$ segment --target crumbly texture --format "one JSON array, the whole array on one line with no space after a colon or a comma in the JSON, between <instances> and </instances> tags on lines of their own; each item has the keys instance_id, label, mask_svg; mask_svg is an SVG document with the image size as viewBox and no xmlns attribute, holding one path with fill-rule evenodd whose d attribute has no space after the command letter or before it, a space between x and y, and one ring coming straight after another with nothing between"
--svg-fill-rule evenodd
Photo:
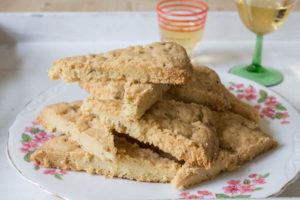
<instances>
[{"instance_id":1,"label":"crumbly texture","mask_svg":"<svg viewBox=\"0 0 300 200\"><path fill-rule=\"evenodd\" d=\"M171 182L172 186L177 189L185 189L189 187L217 177L220 172L232 169L232 170L237 168L239 167L234 164L235 156L231 153L221 148L218 157L211 168L207 169L204 168L199 166L186 163L179 169L174 178Z\"/></svg>"},{"instance_id":2,"label":"crumbly texture","mask_svg":"<svg viewBox=\"0 0 300 200\"><path fill-rule=\"evenodd\" d=\"M71 140L65 135L61 135L48 141L36 150L31 156L31 160L37 163L39 163L46 167L78 171L86 171L89 173L101 174L107 177L116 177L147 182L170 182L174 176L180 165L171 160L162 157L150 150L141 148L136 144L130 143L123 138L115 137L115 145L118 150L118 160L114 162L107 160L102 160L82 149L79 144Z\"/></svg>"},{"instance_id":3,"label":"crumbly texture","mask_svg":"<svg viewBox=\"0 0 300 200\"><path fill-rule=\"evenodd\" d=\"M122 113L125 117L133 119L137 119L141 117L149 108L163 96L164 92L168 90L170 86L165 84L153 84L137 83L127 82L123 80L117 81L104 81L106 82L92 81L87 82L81 81L79 82L79 86L92 95L94 99L109 100L113 99L124 102L123 106Z\"/></svg>"},{"instance_id":4,"label":"crumbly texture","mask_svg":"<svg viewBox=\"0 0 300 200\"><path fill-rule=\"evenodd\" d=\"M214 110L221 111L227 110L231 107L230 100L227 93L225 88L221 82L219 77L215 71L205 66L194 66L193 75L192 79L188 80L185 84L181 85L175 85L171 87L166 96L168 98L173 98L177 100L182 101L189 103L197 103L206 105Z\"/></svg>"},{"instance_id":5,"label":"crumbly texture","mask_svg":"<svg viewBox=\"0 0 300 200\"><path fill-rule=\"evenodd\" d=\"M182 189L203 182L203 181L215 178L221 171L231 171L237 169L244 163L251 160L258 155L264 152L276 147L277 143L275 139L269 136L260 130L256 123L236 114L229 112L213 112L216 119L217 132L220 142L220 151L218 157L211 168L208 169L187 163L178 171L175 177L172 181L172 185L176 188Z\"/></svg>"},{"instance_id":6,"label":"crumbly texture","mask_svg":"<svg viewBox=\"0 0 300 200\"><path fill-rule=\"evenodd\" d=\"M180 101L203 104L207 106L216 111L226 111L228 110L243 116L244 117L255 122L259 122L259 114L257 110L253 107L245 102L238 99L225 88L225 86L221 83L220 79L214 70L204 66L194 66L194 70L193 77L183 85L176 85L171 87L165 95L165 98L171 99L175 99Z\"/></svg>"},{"instance_id":7,"label":"crumbly texture","mask_svg":"<svg viewBox=\"0 0 300 200\"><path fill-rule=\"evenodd\" d=\"M257 122L258 122L260 118L258 110L254 108L254 107L247 103L240 100L227 90L226 91L230 100L231 106L230 111L234 113L238 114L252 121Z\"/></svg>"},{"instance_id":8,"label":"crumbly texture","mask_svg":"<svg viewBox=\"0 0 300 200\"><path fill-rule=\"evenodd\" d=\"M85 116L84 117L80 111L80 107L83 101L76 101L72 103L60 103L47 106L41 111L37 119L37 120L47 131L60 133L67 134L71 140L76 141L86 151L97 156L101 159L115 160L117 150L114 146L113 134L111 129L101 123L98 119L91 115Z\"/></svg>"},{"instance_id":9,"label":"crumbly texture","mask_svg":"<svg viewBox=\"0 0 300 200\"><path fill-rule=\"evenodd\" d=\"M192 75L192 66L189 58L184 48L176 43L170 42L157 42L142 46L134 46L122 49L117 49L106 53L94 54L83 56L79 56L62 58L52 63L52 67L48 73L49 78L52 80L59 79L59 78L66 82L72 82L81 80L85 81L94 80L98 81L117 80L125 80L133 82L149 83L182 84Z\"/></svg>"},{"instance_id":10,"label":"crumbly texture","mask_svg":"<svg viewBox=\"0 0 300 200\"><path fill-rule=\"evenodd\" d=\"M173 101L174 105L167 103L153 107L147 112L145 121L151 121L149 126L155 126L158 124L162 130L173 128L173 132L184 132L184 137L193 138L189 129L182 125L181 121L188 122L192 127L194 122L200 115L203 123L212 125L212 118L215 119L215 123L220 150L216 158L209 169L194 162L187 162L182 166L173 160L162 156L150 150L148 145L142 145L148 148L142 148L134 142L118 135L112 134L113 144L109 143L106 139L102 143L106 144L112 149L116 149L114 160L107 159L107 155L103 154L99 157L87 152L76 142L69 137L64 135L54 138L43 145L31 156L31 160L48 167L85 171L104 175L108 177L118 177L141 181L154 182L171 182L174 187L178 189L183 189L210 179L214 178L223 171L231 171L239 168L242 164L255 158L256 156L277 146L276 140L261 131L256 123L245 118L239 115L228 111L224 112L197 111L200 109L194 106L190 109L182 108L183 103ZM72 124L76 124L83 130L91 126L98 126L102 123L96 123L92 121L95 116L89 115L83 115L85 120L80 120L79 109L81 102L79 101L68 104L63 103L50 106L62 112L60 114L47 112L51 119L55 118L59 115L65 116L59 120L64 120L65 128L72 132ZM155 135L157 131L155 129L141 137L147 137L156 138L156 141L169 143L168 138L164 137L160 138ZM54 120L45 124L45 128L57 126L57 121ZM136 124L130 124L134 126L131 130L144 128L147 129L147 126ZM126 130L128 128L119 124L118 129ZM171 122L165 119L177 119L178 121ZM174 145L181 145L184 141L180 141ZM80 123L75 119L79 119Z\"/></svg>"},{"instance_id":11,"label":"crumbly texture","mask_svg":"<svg viewBox=\"0 0 300 200\"><path fill-rule=\"evenodd\" d=\"M220 113L214 112L215 120L216 118L217 131L220 142L221 148L236 152L238 157L238 162L241 163L246 161L251 160L257 155L268 150L269 149L276 146L277 144L276 140L265 133L259 128L258 124L252 121L247 119L240 115L228 111Z\"/></svg>"},{"instance_id":12,"label":"crumbly texture","mask_svg":"<svg viewBox=\"0 0 300 200\"><path fill-rule=\"evenodd\" d=\"M110 81L79 81L78 85L80 85L78 86L86 91L86 92L99 99L110 99L123 100L124 98L125 88L125 84L128 82L124 80L112 80ZM149 85L147 84L142 84L145 85Z\"/></svg>"},{"instance_id":13,"label":"crumbly texture","mask_svg":"<svg viewBox=\"0 0 300 200\"><path fill-rule=\"evenodd\" d=\"M98 100L91 98L87 98L83 103L81 108L82 112L95 114L100 120L120 133L124 133L142 142L153 145L170 154L179 160L183 160L189 163L195 163L209 168L211 166L211 162L217 157L219 145L217 135L214 129L214 120L211 112L207 107L196 104L179 102L172 100L160 100L155 104L138 120L132 120L122 117L122 103L111 100L110 102Z\"/></svg>"}]
</instances>

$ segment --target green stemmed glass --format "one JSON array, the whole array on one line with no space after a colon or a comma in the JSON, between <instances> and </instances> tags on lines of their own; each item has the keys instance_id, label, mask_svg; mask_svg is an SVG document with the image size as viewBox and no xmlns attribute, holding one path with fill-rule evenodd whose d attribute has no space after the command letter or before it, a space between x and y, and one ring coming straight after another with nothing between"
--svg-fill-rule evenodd
<instances>
[{"instance_id":1,"label":"green stemmed glass","mask_svg":"<svg viewBox=\"0 0 300 200\"><path fill-rule=\"evenodd\" d=\"M251 65L239 65L234 67L230 69L229 73L235 74L242 77L252 80L266 86L272 86L280 83L283 79L282 73L276 70L271 68L267 68L261 65L261 59L263 40L263 35L264 35L278 29L285 21L290 13L297 0L236 0L240 16L243 22L249 30L257 34L256 45Z\"/></svg>"}]
</instances>

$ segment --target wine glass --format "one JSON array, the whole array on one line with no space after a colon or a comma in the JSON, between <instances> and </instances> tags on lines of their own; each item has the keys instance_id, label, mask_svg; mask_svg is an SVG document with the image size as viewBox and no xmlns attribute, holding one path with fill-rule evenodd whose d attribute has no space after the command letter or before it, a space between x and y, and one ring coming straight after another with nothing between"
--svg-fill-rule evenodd
<instances>
[{"instance_id":1,"label":"wine glass","mask_svg":"<svg viewBox=\"0 0 300 200\"><path fill-rule=\"evenodd\" d=\"M266 86L272 86L278 84L283 80L283 74L276 70L271 68L267 68L261 65L261 59L263 39L263 35L267 34L273 31L278 29L285 21L290 13L297 0L236 0L240 16L243 22L249 30L257 34L256 45L251 65L242 65L236 66L230 69L229 73L235 74L242 77L252 80Z\"/></svg>"}]
</instances>

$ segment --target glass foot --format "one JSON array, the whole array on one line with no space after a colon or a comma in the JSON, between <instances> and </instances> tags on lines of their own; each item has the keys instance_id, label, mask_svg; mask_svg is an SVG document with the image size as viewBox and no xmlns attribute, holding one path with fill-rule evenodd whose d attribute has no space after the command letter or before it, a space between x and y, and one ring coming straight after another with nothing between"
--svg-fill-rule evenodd
<instances>
[{"instance_id":1,"label":"glass foot","mask_svg":"<svg viewBox=\"0 0 300 200\"><path fill-rule=\"evenodd\" d=\"M283 75L277 70L269 68L262 68L264 69L263 72L252 72L248 70L249 65L240 65L234 67L229 70L229 73L231 73L254 81L265 86L273 86L278 84L282 82L283 80Z\"/></svg>"}]
</instances>

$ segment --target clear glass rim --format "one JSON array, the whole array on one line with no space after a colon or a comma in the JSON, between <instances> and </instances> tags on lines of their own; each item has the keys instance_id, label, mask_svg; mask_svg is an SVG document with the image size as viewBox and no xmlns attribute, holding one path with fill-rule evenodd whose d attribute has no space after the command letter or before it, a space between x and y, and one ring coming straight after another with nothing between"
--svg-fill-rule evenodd
<instances>
[{"instance_id":1,"label":"clear glass rim","mask_svg":"<svg viewBox=\"0 0 300 200\"><path fill-rule=\"evenodd\" d=\"M207 4L201 1L197 0L165 0L160 2L159 2L156 7L157 12L166 15L171 16L184 17L188 17L202 15L208 12L208 8ZM188 14L179 14L173 13L169 11L163 10L166 8L172 7L175 6L179 6L177 5L184 6L191 8L194 8L200 10L199 12L195 12ZM170 3L176 3L174 4L167 5ZM182 3L180 4L175 4L177 3ZM192 4L187 4L189 3L194 3Z\"/></svg>"},{"instance_id":2,"label":"clear glass rim","mask_svg":"<svg viewBox=\"0 0 300 200\"><path fill-rule=\"evenodd\" d=\"M294 6L297 3L298 0L290 0L292 2L288 4L287 6ZM237 3L242 0L234 0L235 3ZM247 0L244 0L244 1L247 1ZM274 0L274 1L277 1L277 0ZM249 1L249 0L248 0ZM250 0L251 1L251 0Z\"/></svg>"}]
</instances>

